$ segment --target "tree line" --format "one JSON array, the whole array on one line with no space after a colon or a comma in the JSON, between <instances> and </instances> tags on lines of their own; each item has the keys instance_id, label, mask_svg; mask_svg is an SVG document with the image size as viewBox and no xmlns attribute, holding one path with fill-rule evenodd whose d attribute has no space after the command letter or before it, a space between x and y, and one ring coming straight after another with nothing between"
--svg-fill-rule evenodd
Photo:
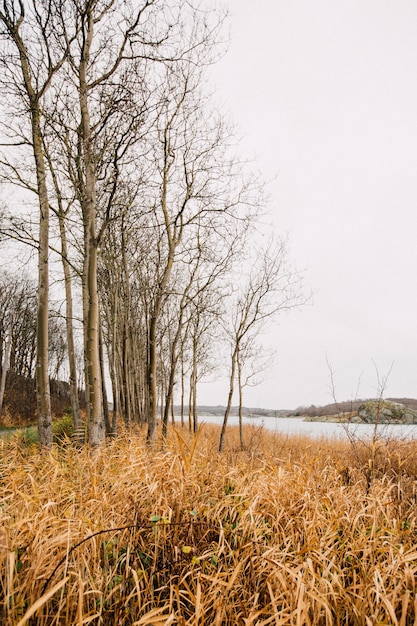
<instances>
[{"instance_id":1,"label":"tree line","mask_svg":"<svg viewBox=\"0 0 417 626\"><path fill-rule=\"evenodd\" d=\"M207 88L208 69L221 56L225 14L219 7L177 0L3 0L0 10L0 81L2 89L0 178L4 190L0 226L2 241L18 240L36 250L38 275L36 293L20 292L34 322L32 330L36 348L26 375L36 377L39 439L44 447L52 444L52 423L49 379L60 358L50 319L63 320L74 426L81 426L78 392L81 369L86 400L88 441L94 447L116 433L118 415L129 425L135 422L146 426L148 443L154 443L160 417L164 436L173 410L174 395L187 410L190 429L197 429L197 383L228 363L229 392L219 448L223 449L225 432L236 385L241 407L243 387L255 381L266 355L257 338L273 315L301 304L300 276L289 267L286 241L270 235L262 225L265 203L262 180L239 158L234 130L216 109ZM2 315L2 377L6 371L18 304ZM51 291L57 280L62 280L63 305L55 317ZM77 327L82 330L81 359L77 358ZM114 411L108 412L110 393Z\"/></svg>"}]
</instances>

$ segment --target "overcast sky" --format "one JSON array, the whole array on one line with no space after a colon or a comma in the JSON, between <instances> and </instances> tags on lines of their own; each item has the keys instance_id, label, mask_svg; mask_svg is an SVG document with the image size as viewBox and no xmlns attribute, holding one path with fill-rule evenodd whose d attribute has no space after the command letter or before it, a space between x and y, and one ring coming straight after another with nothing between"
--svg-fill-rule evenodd
<instances>
[{"instance_id":1,"label":"overcast sky","mask_svg":"<svg viewBox=\"0 0 417 626\"><path fill-rule=\"evenodd\" d=\"M265 383L246 392L245 405L275 408L289 408L332 401L326 355L333 371L337 400L376 396L379 381L391 370L384 395L417 397L417 2L413 0L249 0L225 0L230 10L231 40L229 51L214 70L218 99L226 113L230 113L245 136L241 147L245 155L253 156L266 178L277 177L269 187L273 219L279 232L289 233L291 260L304 271L306 287L314 292L311 305L281 320L269 333L268 341L277 351L275 363ZM213 403L226 401L219 385L201 385L199 401Z\"/></svg>"}]
</instances>

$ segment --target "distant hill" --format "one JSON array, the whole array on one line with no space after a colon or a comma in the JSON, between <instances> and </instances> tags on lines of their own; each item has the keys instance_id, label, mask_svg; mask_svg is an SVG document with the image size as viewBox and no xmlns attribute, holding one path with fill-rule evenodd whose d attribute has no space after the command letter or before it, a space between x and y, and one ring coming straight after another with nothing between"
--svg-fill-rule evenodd
<instances>
[{"instance_id":1,"label":"distant hill","mask_svg":"<svg viewBox=\"0 0 417 626\"><path fill-rule=\"evenodd\" d=\"M365 399L351 400L338 403L332 403L318 406L314 405L306 406L300 406L293 410L283 409L265 409L257 407L243 407L242 412L244 417L275 417L279 418L288 417L319 417L332 415L336 415L342 413L356 412L360 405L372 399ZM222 405L211 406L207 405L199 405L197 409L199 416L210 415L215 415L220 416L224 415L226 407ZM384 398L384 400L400 403L412 409L417 410L417 399L407 398L391 398ZM238 407L232 407L231 411L231 415L238 415ZM181 406L175 406L174 409L178 415L181 411ZM188 415L188 406L184 406L184 414Z\"/></svg>"},{"instance_id":2,"label":"distant hill","mask_svg":"<svg viewBox=\"0 0 417 626\"><path fill-rule=\"evenodd\" d=\"M287 410L278 410L246 407L242 407L242 414L246 417L281 417L288 416L291 412ZM200 416L207 415L216 415L220 416L224 415L226 407L222 405L211 406L203 405L198 405L197 411ZM231 415L238 415L238 407L232 407L231 411ZM181 406L174 406L174 410L177 414L181 412ZM184 406L184 412L187 416L188 413L188 406Z\"/></svg>"},{"instance_id":3,"label":"distant hill","mask_svg":"<svg viewBox=\"0 0 417 626\"><path fill-rule=\"evenodd\" d=\"M356 412L362 403L370 401L371 399L367 399L363 399L351 401L347 401L338 403L332 403L321 406L310 405L309 407L301 406L293 411L286 412L288 416L295 416L318 417L329 415L335 415L339 413ZM405 398L393 398L384 398L384 400L400 403L412 409L417 410L417 399Z\"/></svg>"},{"instance_id":4,"label":"distant hill","mask_svg":"<svg viewBox=\"0 0 417 626\"><path fill-rule=\"evenodd\" d=\"M248 417L275 417L279 418L288 417L319 417L332 415L336 415L342 413L356 412L360 405L372 399L367 399L350 400L338 403L332 403L318 406L314 405L306 406L300 406L293 410L285 409L265 409L257 407L243 407L242 412L243 416ZM226 408L224 405L198 405L197 411L200 416L210 415L223 416ZM387 400L400 403L412 409L417 410L417 399L407 398L391 398L383 398ZM238 407L234 406L231 410L231 415L238 415ZM181 407L177 404L174 408L176 414L181 413ZM184 414L188 416L188 406L184 406Z\"/></svg>"}]
</instances>

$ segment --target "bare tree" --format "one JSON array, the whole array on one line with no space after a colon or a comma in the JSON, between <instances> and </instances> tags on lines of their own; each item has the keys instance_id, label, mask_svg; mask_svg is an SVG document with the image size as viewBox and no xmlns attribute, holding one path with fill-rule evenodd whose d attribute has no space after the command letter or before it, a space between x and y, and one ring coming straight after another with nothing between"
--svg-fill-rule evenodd
<instances>
[{"instance_id":1,"label":"bare tree","mask_svg":"<svg viewBox=\"0 0 417 626\"><path fill-rule=\"evenodd\" d=\"M148 442L155 440L158 395L157 390L158 328L162 307L166 305L170 293L178 293L175 284L171 284L175 264L183 264L184 257L215 239L223 244L222 254L228 259L229 253L228 240L236 241L235 231L245 229L252 208L248 199L252 191L251 184L243 182L239 165L229 153L230 133L221 117L208 109L206 100L201 93L203 78L202 69L192 59L177 66L168 68L165 83L166 97L159 98L162 104L151 139L153 143L153 161L157 166L154 181L154 188L157 194L152 200L154 211L153 220L155 231L154 241L157 247L155 255L156 281L153 291L149 320L148 367L148 382L150 403L148 435Z\"/></svg>"},{"instance_id":2,"label":"bare tree","mask_svg":"<svg viewBox=\"0 0 417 626\"><path fill-rule=\"evenodd\" d=\"M23 70L25 58L30 68L24 90L20 93L15 79L16 92L31 104L32 139L37 184L15 163L3 161L11 181L36 193L41 203L42 226L38 237L23 223L23 235L47 255L48 247L56 249L61 258L66 290L67 343L70 354L70 380L76 381L75 356L70 321L73 317L71 281L75 271L81 279L84 337L84 364L90 446L100 445L107 431L114 431L118 408L127 422L148 422L147 443L155 442L158 407L167 426L179 358L189 355L190 388L194 427L196 423L197 382L203 374L202 355L207 353L214 320L219 317L217 294L222 293L231 262L241 252L249 226L260 206L258 181L242 178L241 165L232 155L233 137L222 118L209 108L204 91L204 68L216 58L216 39L222 16L213 18L190 3L143 0L133 9L128 0L30 0L7 0L0 17ZM232 350L232 388L238 367L238 380L243 388L242 363L249 358L249 335L276 311L267 304L271 286L262 293L261 269L235 307L237 347ZM105 346L108 355L114 405L112 424L106 414L107 402L104 376ZM19 43L27 22L25 7L29 6L36 54L32 57ZM61 246L51 244L49 217L50 208L57 221ZM20 127L16 135L27 145L27 129ZM28 85L36 76L32 101ZM17 79L10 62L3 66ZM45 338L39 330L38 342Z\"/></svg>"},{"instance_id":3,"label":"bare tree","mask_svg":"<svg viewBox=\"0 0 417 626\"><path fill-rule=\"evenodd\" d=\"M66 344L69 368L69 379L72 413L74 428L76 432L81 426L81 420L77 378L77 361L75 345L74 316L73 289L73 277L74 273L78 278L80 273L70 260L70 256L67 227L69 213L75 200L74 192L64 192L62 182L59 176L59 162L54 157L51 147L51 124L48 118L44 138L44 151L52 183L52 190L54 202L50 209L58 222L60 245L58 252L62 266L65 295L65 310ZM52 135L55 129L52 124Z\"/></svg>"},{"instance_id":4,"label":"bare tree","mask_svg":"<svg viewBox=\"0 0 417 626\"><path fill-rule=\"evenodd\" d=\"M97 285L97 271L99 248L112 215L119 176L120 160L129 144L126 134L134 138L136 126L132 117L127 121L126 108L131 113L130 103L142 76L138 61L153 56L169 30L165 20L161 28L157 28L156 12L152 9L159 4L156 0L145 0L132 12L131 5L123 0L107 3L100 0L87 0L81 3L70 1L51 4L47 16L54 33L52 52L65 50L65 76L63 82L54 82L54 100L47 109L50 127L54 127L67 156L67 177L76 190L76 197L80 207L83 230L82 260L85 367L89 441L93 447L104 440L103 397L103 383L100 362L100 334L99 297ZM38 13L43 15L46 9L39 0ZM117 30L112 27L113 20L117 21ZM55 162L50 171L57 172Z\"/></svg>"},{"instance_id":5,"label":"bare tree","mask_svg":"<svg viewBox=\"0 0 417 626\"><path fill-rule=\"evenodd\" d=\"M221 278L229 269L236 249L231 240L229 248L222 246L218 249L219 242L214 235L196 223L193 230L193 236L189 237L184 256L182 256L173 281L173 291L170 295L170 299L168 328L171 332L167 333L169 343L167 351L169 362L167 367L168 375L166 386L163 420L163 437L166 436L169 416L173 401L173 395L178 363L183 348L187 340L192 341L191 360L191 379L196 383L189 386L192 390L194 431L197 429L196 400L197 396L196 387L199 378L198 371L198 362L202 366L197 348L201 348L201 336L207 333L209 327L216 317L216 304L219 298L218 287Z\"/></svg>"},{"instance_id":6,"label":"bare tree","mask_svg":"<svg viewBox=\"0 0 417 626\"><path fill-rule=\"evenodd\" d=\"M158 0L143 0L133 12L130 4L124 0L106 3L101 0L90 0L81 4L73 0L66 3L66 11L60 14L59 30L63 35L63 42L71 40L68 62L68 83L75 91L63 87L65 116L75 107L77 113L72 122L70 144L73 155L72 180L76 187L82 215L83 232L83 297L84 307L86 388L89 417L89 440L91 445L97 445L104 438L101 370L99 366L99 294L97 286L99 252L109 225L116 216L120 200L119 192L121 179L137 174L140 161L143 156L138 149L133 149L141 135L140 127L155 102L154 93L160 103L159 87L165 75L165 67L192 62L186 56L192 56L194 65L200 64L204 41L209 31L204 18L198 22L204 26L199 32L192 19L187 38L183 36L186 22L180 15L192 5L175 2L169 7ZM156 296L154 313L157 319L160 309L159 300ZM162 277L163 285L170 272L169 261L166 277ZM116 19L118 27L116 31L111 25ZM151 338L149 350L153 355L153 343ZM153 375L152 364L149 369L149 380ZM155 332L151 323L150 336ZM148 65L152 63L152 75Z\"/></svg>"},{"instance_id":7,"label":"bare tree","mask_svg":"<svg viewBox=\"0 0 417 626\"><path fill-rule=\"evenodd\" d=\"M5 0L0 11L0 21L2 25L1 38L3 49L2 59L3 83L7 83L14 96L20 104L20 108L26 104L26 115L30 121L31 136L28 140L32 148L36 171L36 185L40 208L39 230L38 297L37 332L37 360L36 367L39 441L43 446L52 445L52 422L50 398L48 363L48 355L49 245L49 202L46 178L46 168L42 145L42 104L55 76L62 66L67 56L68 48L55 50L50 43L55 39L50 14L59 2L33 2L29 9L23 0ZM13 140L18 143L21 139L20 133Z\"/></svg>"},{"instance_id":8,"label":"bare tree","mask_svg":"<svg viewBox=\"0 0 417 626\"><path fill-rule=\"evenodd\" d=\"M256 250L255 260L248 268L249 273L246 282L242 282L231 295L231 301L226 310L224 323L225 335L228 341L230 349L230 365L228 398L219 441L219 451L223 452L226 430L234 393L236 377L239 371L241 376L244 358L248 356L247 347L249 341L263 330L266 323L271 320L278 314L300 306L304 301L300 288L300 275L291 268L288 263L287 248L285 240L277 243L269 243L264 250ZM240 385L239 403L242 403L242 389Z\"/></svg>"}]
</instances>

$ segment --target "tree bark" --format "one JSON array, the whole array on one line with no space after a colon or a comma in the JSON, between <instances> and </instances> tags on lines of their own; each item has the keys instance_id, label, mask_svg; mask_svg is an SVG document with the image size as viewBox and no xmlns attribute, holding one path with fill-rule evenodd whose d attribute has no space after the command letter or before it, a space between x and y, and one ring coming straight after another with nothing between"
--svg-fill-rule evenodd
<instances>
[{"instance_id":1,"label":"tree bark","mask_svg":"<svg viewBox=\"0 0 417 626\"><path fill-rule=\"evenodd\" d=\"M242 364L240 358L240 350L238 346L236 361L237 363L237 371L238 391L239 403L238 401L239 424L239 432L240 444L241 450L244 450L243 431L243 416L242 412L243 404L243 397L242 374Z\"/></svg>"},{"instance_id":2,"label":"tree bark","mask_svg":"<svg viewBox=\"0 0 417 626\"><path fill-rule=\"evenodd\" d=\"M192 379L193 385L192 408L192 414L193 432L196 433L198 429L197 401L197 345L194 339L193 346L193 355L192 368L193 372Z\"/></svg>"},{"instance_id":3,"label":"tree bark","mask_svg":"<svg viewBox=\"0 0 417 626\"><path fill-rule=\"evenodd\" d=\"M182 353L181 358L181 426L184 427L184 415L185 395L185 377L184 358Z\"/></svg>"},{"instance_id":4,"label":"tree bark","mask_svg":"<svg viewBox=\"0 0 417 626\"><path fill-rule=\"evenodd\" d=\"M149 347L148 384L150 404L150 410L148 418L148 422L147 443L153 443L156 438L157 416L157 407L158 403L157 390L157 348L156 343L157 327L161 311L162 301L171 273L174 261L174 256L175 246L169 234L169 254L162 278L155 297L155 301L149 324Z\"/></svg>"},{"instance_id":5,"label":"tree bark","mask_svg":"<svg viewBox=\"0 0 417 626\"><path fill-rule=\"evenodd\" d=\"M71 401L74 430L81 428L81 422L78 389L76 356L74 340L73 311L73 303L71 273L70 267L68 260L67 238L65 224L65 218L63 212L59 211L58 215L61 244L61 255L64 278L65 292L66 320L66 329L67 345L69 368L69 378Z\"/></svg>"},{"instance_id":6,"label":"tree bark","mask_svg":"<svg viewBox=\"0 0 417 626\"><path fill-rule=\"evenodd\" d=\"M49 377L48 332L49 310L49 201L46 180L46 170L42 144L41 115L39 100L33 90L26 53L21 52L21 61L26 89L30 99L31 115L32 143L35 162L40 213L39 224L38 285L37 334L36 382L38 417L38 427L39 441L42 446L48 447L52 446L52 421Z\"/></svg>"},{"instance_id":7,"label":"tree bark","mask_svg":"<svg viewBox=\"0 0 417 626\"><path fill-rule=\"evenodd\" d=\"M103 410L100 356L99 327L99 299L97 279L98 245L96 234L96 216L97 210L96 187L96 171L93 153L88 95L87 69L89 61L90 50L93 39L93 17L90 10L85 15L86 21L83 46L79 64L79 101L81 120L80 130L82 141L82 154L85 172L85 182L82 197L82 205L84 228L85 286L83 307L84 311L86 363L86 381L88 416L88 434L89 444L94 447L102 443L105 439L105 431Z\"/></svg>"},{"instance_id":8,"label":"tree bark","mask_svg":"<svg viewBox=\"0 0 417 626\"><path fill-rule=\"evenodd\" d=\"M37 85L38 76L34 77L34 70L30 64L30 52L20 33L20 28L25 21L25 4L19 1L19 8L3 3L0 13L0 18L10 39L18 51L24 91L29 105L32 145L36 174L36 187L39 204L38 281L37 332L36 381L39 437L40 445L47 447L52 446L52 422L49 377L48 336L49 296L49 201L47 186L45 158L43 150L43 137L41 124L42 112L41 100L51 83L52 78L62 65L66 57L66 50L55 65L49 55L48 36L41 19L37 24L41 24L40 37L36 41L45 48L41 51L48 56L48 62L41 68L46 71L43 83ZM26 98L20 93L20 97L26 102Z\"/></svg>"},{"instance_id":9,"label":"tree bark","mask_svg":"<svg viewBox=\"0 0 417 626\"><path fill-rule=\"evenodd\" d=\"M102 387L103 411L103 415L105 428L105 432L107 436L112 436L112 431L110 421L108 402L107 390L105 380L104 352L104 347L101 318L99 321L99 342L100 364L101 377Z\"/></svg>"},{"instance_id":10,"label":"tree bark","mask_svg":"<svg viewBox=\"0 0 417 626\"><path fill-rule=\"evenodd\" d=\"M1 418L3 408L3 404L6 382L6 378L10 360L11 346L12 344L11 327L9 336L6 341L2 364L0 384L0 416Z\"/></svg>"},{"instance_id":11,"label":"tree bark","mask_svg":"<svg viewBox=\"0 0 417 626\"><path fill-rule=\"evenodd\" d=\"M229 387L228 400L223 420L219 443L219 452L222 452L224 448L224 444L225 436L228 420L230 413L231 409L234 390L235 375L236 371L237 352L238 348L236 346L232 355L231 366L231 370L229 382Z\"/></svg>"},{"instance_id":12,"label":"tree bark","mask_svg":"<svg viewBox=\"0 0 417 626\"><path fill-rule=\"evenodd\" d=\"M166 391L163 421L163 433L162 431L163 438L166 438L170 409L173 405L173 396L176 370L178 361L177 347L181 336L183 313L183 308L181 308L176 331L171 347L170 362L170 367L167 390Z\"/></svg>"},{"instance_id":13,"label":"tree bark","mask_svg":"<svg viewBox=\"0 0 417 626\"><path fill-rule=\"evenodd\" d=\"M156 332L158 317L154 312L150 321L149 336L149 353L148 376L147 382L149 393L149 413L148 420L147 443L154 443L156 438L157 416L157 381L156 383L157 368Z\"/></svg>"}]
</instances>

